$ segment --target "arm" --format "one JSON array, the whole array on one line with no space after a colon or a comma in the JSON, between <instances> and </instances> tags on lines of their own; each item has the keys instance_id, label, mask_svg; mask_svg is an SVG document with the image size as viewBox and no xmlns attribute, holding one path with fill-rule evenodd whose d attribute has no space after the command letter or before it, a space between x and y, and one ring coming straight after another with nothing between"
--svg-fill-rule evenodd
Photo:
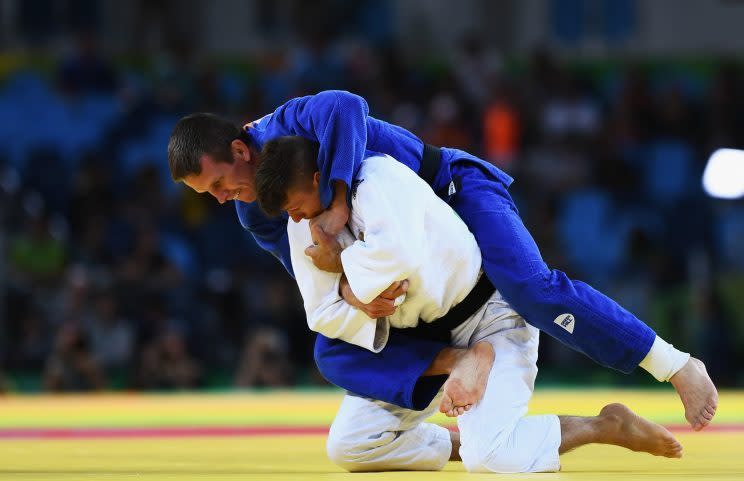
<instances>
[{"instance_id":1,"label":"arm","mask_svg":"<svg viewBox=\"0 0 744 481\"><path fill-rule=\"evenodd\" d=\"M368 169L364 180L358 185L354 205L364 224L364 240L358 240L340 253L343 270L356 297L363 303L369 303L394 282L406 279L416 272L423 261L422 254L426 240L425 219L427 196L419 195L415 187L407 184L406 172L400 172L405 167L396 165L391 169L393 159L377 159L372 169Z\"/></svg>"},{"instance_id":2,"label":"arm","mask_svg":"<svg viewBox=\"0 0 744 481\"><path fill-rule=\"evenodd\" d=\"M347 201L347 185L341 181L336 180L334 183L334 193L333 198L329 207L317 217L313 219L317 225L321 226L324 231L334 234L338 234L349 219L350 211Z\"/></svg>"},{"instance_id":3,"label":"arm","mask_svg":"<svg viewBox=\"0 0 744 481\"><path fill-rule=\"evenodd\" d=\"M310 329L331 338L336 338L374 352L379 352L386 344L390 326L386 318L372 319L362 311L351 306L339 295L339 285L342 274L325 272L316 268L308 257L303 254L305 246L313 243L307 221L296 224L292 222L287 224L292 264L301 293Z\"/></svg>"},{"instance_id":4,"label":"arm","mask_svg":"<svg viewBox=\"0 0 744 481\"><path fill-rule=\"evenodd\" d=\"M240 222L243 228L250 232L259 247L267 251L279 260L291 276L294 277L287 234L287 219L286 215L270 218L265 215L260 209L257 203L245 203L239 202L235 202L237 214Z\"/></svg>"},{"instance_id":5,"label":"arm","mask_svg":"<svg viewBox=\"0 0 744 481\"><path fill-rule=\"evenodd\" d=\"M278 108L271 117L265 128L269 130L306 137L319 143L318 166L321 177L321 200L325 208L338 207L345 204L348 208L348 194L352 179L362 162L367 144L367 123L370 109L363 98L345 91L325 91L314 95L293 99ZM332 229L325 229L335 234Z\"/></svg>"},{"instance_id":6,"label":"arm","mask_svg":"<svg viewBox=\"0 0 744 481\"><path fill-rule=\"evenodd\" d=\"M404 301L408 286L408 280L393 282L390 286L371 302L366 304L362 303L354 294L344 273L340 279L339 292L345 301L353 307L361 310L371 318L377 318L390 316L394 314L398 306Z\"/></svg>"}]
</instances>

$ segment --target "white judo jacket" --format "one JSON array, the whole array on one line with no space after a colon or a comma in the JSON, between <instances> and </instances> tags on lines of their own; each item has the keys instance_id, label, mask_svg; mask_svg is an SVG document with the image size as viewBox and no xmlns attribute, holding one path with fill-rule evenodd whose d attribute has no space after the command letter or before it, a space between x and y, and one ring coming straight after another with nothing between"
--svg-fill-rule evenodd
<instances>
[{"instance_id":1,"label":"white judo jacket","mask_svg":"<svg viewBox=\"0 0 744 481\"><path fill-rule=\"evenodd\" d=\"M386 344L390 326L400 328L415 327L419 321L432 322L444 315L467 296L478 280L481 266L480 251L473 236L457 214L415 173L389 156L382 155L364 159L352 189L351 213L347 229L339 237L339 241L345 248L340 257L351 289L359 300L365 303L371 302L394 281L410 280L406 300L390 318L373 319L345 302L339 293L340 274L320 271L304 253L305 248L313 244L308 220L296 223L288 219L288 234L292 265L302 297L310 329L331 338L336 338L375 352L382 350Z\"/></svg>"}]
</instances>

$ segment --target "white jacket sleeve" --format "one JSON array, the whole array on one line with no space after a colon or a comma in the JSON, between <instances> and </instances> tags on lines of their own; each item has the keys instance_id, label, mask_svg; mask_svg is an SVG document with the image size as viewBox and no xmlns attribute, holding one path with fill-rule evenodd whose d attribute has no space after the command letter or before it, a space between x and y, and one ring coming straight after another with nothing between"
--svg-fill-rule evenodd
<instances>
[{"instance_id":1,"label":"white jacket sleeve","mask_svg":"<svg viewBox=\"0 0 744 481\"><path fill-rule=\"evenodd\" d=\"M364 312L349 305L339 294L339 285L341 274L322 271L316 268L309 257L304 254L305 248L313 244L308 221L304 220L296 224L290 219L288 223L288 235L292 265L303 300L309 328L330 338L336 338L374 352L380 352L386 345L389 333L389 323L387 318L371 319ZM347 245L354 241L350 233L344 231L345 239L340 239L343 245Z\"/></svg>"},{"instance_id":2,"label":"white jacket sleeve","mask_svg":"<svg viewBox=\"0 0 744 481\"><path fill-rule=\"evenodd\" d=\"M395 168L390 169L379 162L357 186L352 208L364 224L364 240L357 240L340 254L344 271L354 294L363 303L371 302L394 281L404 280L419 268L422 262L423 245L426 241L425 220L426 195L419 195L419 186L412 183Z\"/></svg>"}]
</instances>

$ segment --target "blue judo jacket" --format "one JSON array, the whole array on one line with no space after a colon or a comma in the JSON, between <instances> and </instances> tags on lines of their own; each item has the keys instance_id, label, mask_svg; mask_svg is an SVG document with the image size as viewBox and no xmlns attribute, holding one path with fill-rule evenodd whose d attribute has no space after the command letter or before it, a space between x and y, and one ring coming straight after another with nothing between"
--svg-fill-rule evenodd
<instances>
[{"instance_id":1,"label":"blue judo jacket","mask_svg":"<svg viewBox=\"0 0 744 481\"><path fill-rule=\"evenodd\" d=\"M654 331L611 299L584 283L570 279L564 272L548 268L531 236L525 227L507 190L512 181L511 177L491 164L461 150L442 148L440 167L431 184L434 192L445 198L470 229L481 249L485 274L517 312L533 325L600 364L625 372L631 372L649 351L655 337ZM325 91L315 95L293 99L245 129L248 141L259 151L267 141L280 136L299 135L320 143L318 166L321 176L321 199L326 208L332 200L334 180L344 181L351 193L352 182L367 151L388 154L418 173L423 157L424 143L408 130L371 117L366 101L357 95L342 91ZM431 382L420 383L418 378L443 346L409 339L391 339L383 356L372 356L355 346L318 336L314 355L321 371L331 382L354 393L418 409L437 391ZM236 202L237 213L243 227L250 231L260 246L275 255L292 275L286 228L287 216L267 218L255 203ZM356 376L360 371L375 372L390 380L383 390L380 382L368 382L369 376ZM460 185L454 196L449 195L453 177ZM427 384L426 396L414 391L422 384ZM408 364L410 369L397 369Z\"/></svg>"}]
</instances>

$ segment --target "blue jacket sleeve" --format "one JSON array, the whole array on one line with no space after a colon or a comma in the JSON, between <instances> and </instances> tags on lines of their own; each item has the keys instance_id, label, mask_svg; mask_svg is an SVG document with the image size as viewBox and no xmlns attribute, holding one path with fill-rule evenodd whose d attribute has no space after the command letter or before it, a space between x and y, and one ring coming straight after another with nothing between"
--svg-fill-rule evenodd
<instances>
[{"instance_id":1,"label":"blue jacket sleeve","mask_svg":"<svg viewBox=\"0 0 744 481\"><path fill-rule=\"evenodd\" d=\"M287 230L287 226L288 218L286 214L271 218L267 217L260 209L256 203L251 203L235 202L238 218L243 228L250 232L259 247L269 252L279 260L291 276L294 277L291 261Z\"/></svg>"},{"instance_id":2,"label":"blue jacket sleeve","mask_svg":"<svg viewBox=\"0 0 744 481\"><path fill-rule=\"evenodd\" d=\"M330 90L321 92L315 95L292 99L277 109L268 121L265 130L272 133L271 137L282 135L299 135L319 142L318 166L321 177L321 200L324 207L328 207L333 197L333 183L337 180L344 181L350 193L352 180L363 159L367 143L367 123L369 115L368 103L361 97L345 91Z\"/></svg>"},{"instance_id":3,"label":"blue jacket sleeve","mask_svg":"<svg viewBox=\"0 0 744 481\"><path fill-rule=\"evenodd\" d=\"M259 247L269 252L277 258L282 264L290 275L294 278L294 274L291 262L287 231L286 228L281 231L274 229L263 229L260 227L251 229L250 231Z\"/></svg>"}]
</instances>

